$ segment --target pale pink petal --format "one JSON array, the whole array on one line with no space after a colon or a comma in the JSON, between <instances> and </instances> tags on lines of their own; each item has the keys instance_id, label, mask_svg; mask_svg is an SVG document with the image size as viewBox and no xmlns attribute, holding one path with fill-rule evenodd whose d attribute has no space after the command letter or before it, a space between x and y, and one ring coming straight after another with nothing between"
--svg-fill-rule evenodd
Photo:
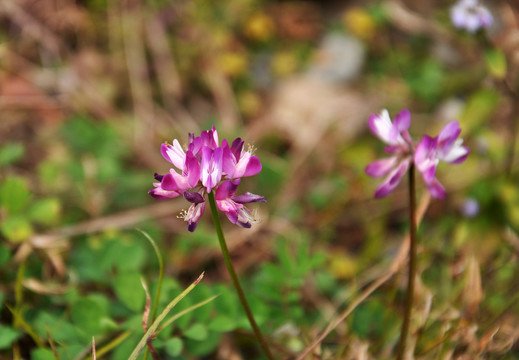
<instances>
[{"instance_id":1,"label":"pale pink petal","mask_svg":"<svg viewBox=\"0 0 519 360\"><path fill-rule=\"evenodd\" d=\"M427 183L426 184L428 190L433 197L440 199L444 199L446 194L446 192L444 188L439 181L435 178L431 182Z\"/></svg>"},{"instance_id":2,"label":"pale pink petal","mask_svg":"<svg viewBox=\"0 0 519 360\"><path fill-rule=\"evenodd\" d=\"M388 158L377 160L369 164L365 169L366 174L373 177L380 177L385 175L389 173L396 165L398 160L396 156Z\"/></svg>"},{"instance_id":3,"label":"pale pink petal","mask_svg":"<svg viewBox=\"0 0 519 360\"><path fill-rule=\"evenodd\" d=\"M386 196L394 190L398 185L402 178L408 170L410 163L410 158L409 160L401 162L398 167L391 172L384 181L379 188L375 191L375 198L381 198Z\"/></svg>"}]
</instances>

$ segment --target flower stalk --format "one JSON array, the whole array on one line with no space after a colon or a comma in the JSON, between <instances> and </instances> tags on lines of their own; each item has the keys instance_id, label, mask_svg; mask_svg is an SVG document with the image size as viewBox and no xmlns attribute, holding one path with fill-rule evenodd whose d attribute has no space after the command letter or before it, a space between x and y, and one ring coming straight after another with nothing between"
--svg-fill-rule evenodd
<instances>
[{"instance_id":1,"label":"flower stalk","mask_svg":"<svg viewBox=\"0 0 519 360\"><path fill-rule=\"evenodd\" d=\"M410 232L409 263L407 292L406 297L403 322L397 356L397 360L403 360L405 355L406 343L409 331L413 304L416 272L417 243L416 234L416 205L414 164L411 164L408 172L409 176L409 216Z\"/></svg>"},{"instance_id":2,"label":"flower stalk","mask_svg":"<svg viewBox=\"0 0 519 360\"><path fill-rule=\"evenodd\" d=\"M216 201L213 192L208 192L208 198L215 227L218 237L225 264L240 301L250 323L253 329L255 335L262 349L269 360L274 360L273 356L271 353L267 343L260 330L254 318L251 310L246 299L245 295L231 261L229 252L227 247L222 228L218 215Z\"/></svg>"}]
</instances>

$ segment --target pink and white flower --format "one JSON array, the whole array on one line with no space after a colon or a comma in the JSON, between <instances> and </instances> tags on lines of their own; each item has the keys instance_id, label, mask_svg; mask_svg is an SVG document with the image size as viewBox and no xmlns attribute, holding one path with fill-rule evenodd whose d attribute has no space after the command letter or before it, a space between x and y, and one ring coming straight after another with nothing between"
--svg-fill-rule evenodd
<instances>
[{"instance_id":1,"label":"pink and white flower","mask_svg":"<svg viewBox=\"0 0 519 360\"><path fill-rule=\"evenodd\" d=\"M243 151L244 142L239 138L235 139L230 148L225 138L220 146L217 132L214 126L210 130L202 131L200 136L196 137L189 133L189 142L186 150L183 149L178 140L173 140L173 145L165 143L161 145L161 155L174 166L164 175L155 174L154 188L149 190L149 194L155 198L160 200L177 197L181 195L192 204L188 210L183 212L181 217L187 222L189 231L194 231L205 209L205 194L215 191L215 195L219 209L224 211L231 222L243 227L250 227L253 222L253 215L243 204L251 202L266 202L262 196L247 193L239 196L234 196L241 177L255 175L261 171L261 164L258 158L249 151Z\"/></svg>"},{"instance_id":2,"label":"pink and white flower","mask_svg":"<svg viewBox=\"0 0 519 360\"><path fill-rule=\"evenodd\" d=\"M368 175L375 177L387 176L375 193L376 198L385 197L395 189L412 164L421 172L426 187L433 197L444 199L446 190L436 178L436 169L440 161L455 164L463 162L469 154L469 149L463 145L463 140L458 138L461 131L459 124L455 121L449 123L443 128L438 136L433 138L425 135L416 146L408 131L410 124L410 114L408 110L401 111L392 123L387 110L383 110L380 114L372 115L369 120L369 126L372 132L389 145L384 150L392 156L388 158L377 160L368 165L365 170Z\"/></svg>"},{"instance_id":3,"label":"pink and white flower","mask_svg":"<svg viewBox=\"0 0 519 360\"><path fill-rule=\"evenodd\" d=\"M417 168L421 172L425 183L430 193L434 197L443 199L445 196L445 189L436 178L436 168L440 161L454 164L458 164L465 161L470 152L468 148L462 145L464 140L458 138L461 131L458 122L452 121L445 126L437 137L433 138L426 135L417 146L414 156L414 162Z\"/></svg>"}]
</instances>

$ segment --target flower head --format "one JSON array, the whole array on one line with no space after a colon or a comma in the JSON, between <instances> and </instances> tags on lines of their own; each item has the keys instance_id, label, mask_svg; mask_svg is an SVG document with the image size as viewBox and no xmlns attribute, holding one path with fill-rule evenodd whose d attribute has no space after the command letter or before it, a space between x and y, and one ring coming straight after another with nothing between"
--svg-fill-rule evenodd
<instances>
[{"instance_id":1,"label":"flower head","mask_svg":"<svg viewBox=\"0 0 519 360\"><path fill-rule=\"evenodd\" d=\"M385 197L395 189L412 163L421 173L426 186L433 197L440 198L445 198L445 190L441 184L436 178L436 169L440 161L456 164L463 162L469 154L469 149L463 145L463 140L458 138L461 131L458 122L454 121L447 124L435 138L425 135L416 145L407 131L410 125L410 114L408 110L404 110L398 114L392 123L387 110L383 110L380 114L371 116L369 120L369 126L373 133L388 144L384 151L392 156L377 160L368 165L365 170L368 175L375 177L387 176L375 193L376 198Z\"/></svg>"},{"instance_id":2,"label":"flower head","mask_svg":"<svg viewBox=\"0 0 519 360\"><path fill-rule=\"evenodd\" d=\"M189 231L194 231L205 209L205 195L215 190L215 197L219 209L223 211L232 223L244 227L250 227L254 220L251 212L243 204L254 202L267 202L262 196L246 193L242 195L235 196L241 177L255 175L261 171L261 164L258 158L249 151L243 151L244 142L239 138L235 139L230 148L225 138L220 147L217 132L214 126L209 130L203 131L199 137L189 133L189 141L186 151L180 144L178 140L173 140L173 144L165 143L161 145L161 155L174 166L165 175L155 174L155 181L149 194L155 198L160 200L177 197L181 195L191 204L188 210L183 212L180 217L187 222Z\"/></svg>"},{"instance_id":3,"label":"flower head","mask_svg":"<svg viewBox=\"0 0 519 360\"><path fill-rule=\"evenodd\" d=\"M413 142L408 132L410 124L410 114L408 110L404 109L395 118L394 122L391 121L388 111L384 110L379 114L375 114L371 116L368 123L371 130L378 137L389 145L385 148L385 152L392 156L375 161L368 165L365 170L368 175L375 177L387 176L375 193L376 198L385 197L395 189L407 171L412 161Z\"/></svg>"},{"instance_id":4,"label":"flower head","mask_svg":"<svg viewBox=\"0 0 519 360\"><path fill-rule=\"evenodd\" d=\"M462 145L463 140L458 138L461 131L458 122L454 121L449 123L443 128L438 136L434 138L427 136L424 137L417 146L414 156L414 161L417 168L421 173L425 183L431 195L437 198L445 198L445 189L435 177L436 168L440 161L455 164L461 163L466 159L470 152L468 148Z\"/></svg>"},{"instance_id":5,"label":"flower head","mask_svg":"<svg viewBox=\"0 0 519 360\"><path fill-rule=\"evenodd\" d=\"M472 33L476 31L480 28L487 28L491 26L494 20L492 14L485 6L481 4L479 0L459 0L451 9L450 14L453 25L458 28L462 28Z\"/></svg>"}]
</instances>

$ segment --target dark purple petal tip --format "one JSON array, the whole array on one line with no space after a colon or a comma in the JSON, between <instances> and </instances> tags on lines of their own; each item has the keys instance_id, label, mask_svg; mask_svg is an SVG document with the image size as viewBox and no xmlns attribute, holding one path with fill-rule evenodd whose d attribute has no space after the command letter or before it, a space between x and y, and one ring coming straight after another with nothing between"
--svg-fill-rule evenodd
<instances>
[{"instance_id":1,"label":"dark purple petal tip","mask_svg":"<svg viewBox=\"0 0 519 360\"><path fill-rule=\"evenodd\" d=\"M254 202L262 202L266 203L267 201L263 196L250 193L251 192L246 192L246 193L236 196L235 195L232 199L236 202L242 204Z\"/></svg>"},{"instance_id":2,"label":"dark purple petal tip","mask_svg":"<svg viewBox=\"0 0 519 360\"><path fill-rule=\"evenodd\" d=\"M204 202L204 199L202 195L198 193L185 191L183 194L184 198L188 201L192 203L197 204Z\"/></svg>"}]
</instances>

